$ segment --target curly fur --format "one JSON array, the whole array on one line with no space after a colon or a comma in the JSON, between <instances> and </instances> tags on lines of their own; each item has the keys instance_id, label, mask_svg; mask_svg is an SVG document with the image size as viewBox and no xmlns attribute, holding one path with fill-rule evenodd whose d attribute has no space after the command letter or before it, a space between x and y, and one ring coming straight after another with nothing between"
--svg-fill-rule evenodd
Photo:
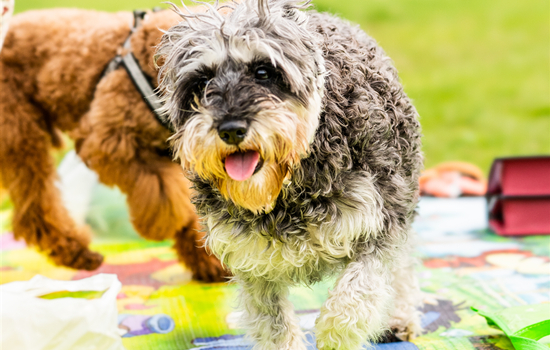
<instances>
[{"instance_id":1,"label":"curly fur","mask_svg":"<svg viewBox=\"0 0 550 350\"><path fill-rule=\"evenodd\" d=\"M201 247L203 235L189 197L189 184L178 165L172 162L167 142L170 132L161 126L140 97L123 67L99 79L107 63L114 57L129 33L133 21L131 12L111 14L92 11L57 9L27 12L13 17L0 57L0 131L0 181L8 190L14 206L13 230L16 238L24 238L28 244L36 246L50 255L55 263L75 268L93 270L102 262L102 256L88 249L89 238L85 228L77 227L63 206L55 183L56 173L49 149L61 145L60 132L66 132L74 139L77 151L88 167L97 172L101 181L108 185L117 186L128 195L128 203L134 227L144 237L156 240L175 238L175 247L181 260L193 271L195 278L206 280L223 280L225 273L218 261ZM132 36L133 52L145 72L156 83L157 70L152 61L153 49L162 35L160 28L166 29L177 22L178 17L169 10L150 14L143 24Z\"/></svg>"},{"instance_id":2,"label":"curly fur","mask_svg":"<svg viewBox=\"0 0 550 350\"><path fill-rule=\"evenodd\" d=\"M196 189L194 201L208 228L207 242L220 259L229 266L242 286L241 299L245 313L244 325L256 343L255 349L305 349L287 297L288 287L299 283L310 284L336 273L339 277L317 320L316 334L318 349L359 349L365 342L377 340L390 327L404 340L419 332L418 289L410 255L413 244L411 225L418 196L418 177L422 164L419 124L416 111L405 94L390 60L374 40L357 27L330 15L305 10L306 5L294 0L247 0L233 6L231 14L222 17L214 6L202 14L180 14L183 20L165 33L156 55L165 103L164 111L178 130L173 138L175 151ZM231 180L224 170L223 159L232 152L256 150L264 161L263 167L249 179L227 187ZM218 138L216 129L224 120L246 120L249 130L240 145L227 145ZM278 74L267 83L254 80L254 66L271 64ZM291 163L267 156L282 147L296 154ZM273 177L265 173L265 167L278 169L285 176ZM264 109L276 111L277 117L266 118ZM207 83L203 91L194 87L201 79ZM249 191L259 185L251 199Z\"/></svg>"}]
</instances>

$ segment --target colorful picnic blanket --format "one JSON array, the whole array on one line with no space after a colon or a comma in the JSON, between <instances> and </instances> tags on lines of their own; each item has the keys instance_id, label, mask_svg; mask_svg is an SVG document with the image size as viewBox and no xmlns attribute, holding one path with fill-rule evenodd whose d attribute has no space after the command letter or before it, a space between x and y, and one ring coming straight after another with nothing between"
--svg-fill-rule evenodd
<instances>
[{"instance_id":1,"label":"colorful picnic blanket","mask_svg":"<svg viewBox=\"0 0 550 350\"><path fill-rule=\"evenodd\" d=\"M21 241L15 241L9 230L10 206L4 203L0 212L3 233L0 237L1 252L0 271L0 283L30 279L36 274L63 280L78 279L102 272L117 274L123 286L118 298L119 326L125 332L123 343L128 350L177 350L193 349L210 350L251 349L236 326L240 313L235 309L237 285L224 283L206 284L191 281L190 272L177 262L169 242L151 242L139 238L130 226L123 196L120 192L96 184L86 219L96 234L92 247L106 256L104 264L95 272L77 271L52 265L44 255L28 247ZM422 263L417 270L424 296L423 319L424 334L411 342L380 344L377 349L397 350L418 349L450 350L485 349L514 349L503 332L488 326L485 319L469 308L474 307L487 313L507 307L546 303L550 312L550 236L538 236L519 238L502 238L488 231L485 213L485 200L480 197L454 199L421 198L418 216L414 225L420 237L417 251ZM290 299L296 307L302 329L311 330L332 281L326 281L311 288L294 288Z\"/></svg>"}]
</instances>

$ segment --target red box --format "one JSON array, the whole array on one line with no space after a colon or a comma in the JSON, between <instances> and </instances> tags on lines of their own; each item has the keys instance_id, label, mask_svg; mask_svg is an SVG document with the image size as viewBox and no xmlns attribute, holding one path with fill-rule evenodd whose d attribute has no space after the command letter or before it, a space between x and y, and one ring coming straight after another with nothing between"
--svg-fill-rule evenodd
<instances>
[{"instance_id":1,"label":"red box","mask_svg":"<svg viewBox=\"0 0 550 350\"><path fill-rule=\"evenodd\" d=\"M487 196L490 228L500 235L521 235L550 234L550 156L538 156L536 157L504 158L496 159L492 166L489 178Z\"/></svg>"}]
</instances>

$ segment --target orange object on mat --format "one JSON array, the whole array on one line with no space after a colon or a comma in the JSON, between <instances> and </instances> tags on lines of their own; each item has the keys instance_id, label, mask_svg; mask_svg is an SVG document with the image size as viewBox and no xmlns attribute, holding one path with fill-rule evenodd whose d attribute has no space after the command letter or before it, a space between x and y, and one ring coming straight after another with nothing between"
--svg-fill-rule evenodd
<instances>
[{"instance_id":1,"label":"orange object on mat","mask_svg":"<svg viewBox=\"0 0 550 350\"><path fill-rule=\"evenodd\" d=\"M486 194L487 185L486 181L480 168L470 163L457 161L452 161L439 164L435 167L425 171L420 178L420 190L422 195L427 195L439 197L447 197L454 198L463 195L467 195L480 196Z\"/></svg>"}]
</instances>

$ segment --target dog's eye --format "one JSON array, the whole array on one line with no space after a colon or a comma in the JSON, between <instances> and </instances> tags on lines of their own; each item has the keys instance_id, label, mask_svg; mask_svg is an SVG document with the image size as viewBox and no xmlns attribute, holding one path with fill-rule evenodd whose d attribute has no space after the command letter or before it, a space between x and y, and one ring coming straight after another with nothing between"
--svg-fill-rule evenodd
<instances>
[{"instance_id":1,"label":"dog's eye","mask_svg":"<svg viewBox=\"0 0 550 350\"><path fill-rule=\"evenodd\" d=\"M257 80L264 81L269 80L272 76L271 71L268 67L262 66L261 66L257 68L255 72L255 77Z\"/></svg>"},{"instance_id":2,"label":"dog's eye","mask_svg":"<svg viewBox=\"0 0 550 350\"><path fill-rule=\"evenodd\" d=\"M204 93L204 92L209 81L206 77L201 77L196 83L196 91L201 94Z\"/></svg>"}]
</instances>

